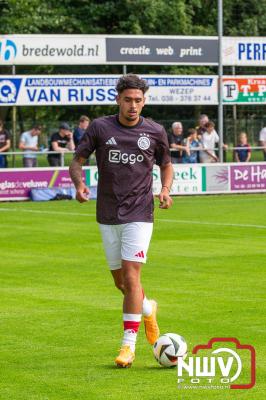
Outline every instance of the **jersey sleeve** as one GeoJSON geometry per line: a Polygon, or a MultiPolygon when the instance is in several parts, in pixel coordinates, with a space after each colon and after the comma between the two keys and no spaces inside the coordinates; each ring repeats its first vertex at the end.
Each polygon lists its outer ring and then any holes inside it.
{"type": "Polygon", "coordinates": [[[167,164],[171,162],[170,152],[169,147],[168,138],[165,129],[163,128],[161,133],[158,139],[158,141],[155,152],[155,161],[158,166],[162,166],[167,164]]]}
{"type": "Polygon", "coordinates": [[[93,153],[96,148],[97,140],[97,126],[96,121],[93,121],[88,127],[80,141],[75,153],[78,156],[82,157],[86,159],[93,153]]]}

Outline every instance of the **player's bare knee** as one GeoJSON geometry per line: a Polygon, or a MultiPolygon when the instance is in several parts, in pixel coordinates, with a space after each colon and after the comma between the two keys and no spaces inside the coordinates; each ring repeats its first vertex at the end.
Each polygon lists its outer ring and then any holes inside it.
{"type": "Polygon", "coordinates": [[[141,290],[141,285],[139,281],[138,277],[137,277],[132,274],[132,275],[129,274],[125,276],[124,281],[124,289],[126,293],[132,293],[130,292],[137,293],[135,292],[141,290]]]}

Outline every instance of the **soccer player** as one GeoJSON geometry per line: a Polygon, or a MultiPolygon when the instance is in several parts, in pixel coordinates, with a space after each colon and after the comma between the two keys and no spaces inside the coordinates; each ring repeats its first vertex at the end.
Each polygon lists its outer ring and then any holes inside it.
{"type": "Polygon", "coordinates": [[[119,107],[119,114],[98,118],[92,122],[82,138],[70,167],[70,175],[77,191],[76,198],[81,203],[88,200],[89,190],[82,181],[82,167],[91,153],[95,150],[99,176],[97,199],[97,218],[102,236],[106,256],[116,287],[121,290],[124,296],[123,307],[123,316],[124,332],[120,352],[114,363],[121,367],[130,367],[135,357],[135,345],[142,314],[143,313],[146,336],[149,343],[153,345],[159,336],[159,330],[156,319],[157,303],[153,300],[148,300],[144,293],[141,283],[141,267],[145,262],[153,227],[153,211],[152,174],[154,162],[160,167],[162,187],[159,196],[160,208],[166,209],[171,206],[172,200],[169,194],[173,177],[173,170],[169,150],[167,135],[163,127],[150,119],[145,119],[140,115],[145,102],[145,93],[148,89],[146,81],[133,74],[129,74],[121,77],[118,81],[116,88],[118,94],[116,100],[119,107]]]}

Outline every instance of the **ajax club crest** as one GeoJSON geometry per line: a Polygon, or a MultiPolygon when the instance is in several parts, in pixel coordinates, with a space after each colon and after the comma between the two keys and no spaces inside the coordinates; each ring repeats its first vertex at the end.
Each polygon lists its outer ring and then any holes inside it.
{"type": "Polygon", "coordinates": [[[147,150],[150,146],[150,140],[145,134],[139,138],[137,143],[139,148],[142,150],[147,150]]]}

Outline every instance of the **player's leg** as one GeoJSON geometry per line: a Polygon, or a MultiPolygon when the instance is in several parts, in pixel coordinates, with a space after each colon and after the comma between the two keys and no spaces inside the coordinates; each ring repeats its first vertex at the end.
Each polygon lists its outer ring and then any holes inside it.
{"type": "Polygon", "coordinates": [[[124,283],[122,271],[122,268],[118,268],[120,269],[112,270],[111,269],[111,274],[112,274],[115,285],[117,288],[118,289],[124,294],[124,283]]]}
{"type": "Polygon", "coordinates": [[[150,300],[146,299],[147,306],[146,307],[146,313],[143,312],[144,318],[145,333],[146,335],[147,341],[152,345],[156,342],[159,337],[160,333],[159,327],[157,321],[157,302],[154,300],[150,300]]]}
{"type": "MultiPolygon", "coordinates": [[[[156,311],[153,305],[153,302],[148,300],[144,295],[140,282],[140,267],[137,268],[138,274],[135,267],[131,272],[125,272],[121,266],[121,258],[128,258],[123,263],[126,267],[131,260],[137,265],[141,265],[140,261],[145,262],[151,236],[152,232],[152,224],[138,223],[111,226],[99,224],[102,237],[106,256],[116,287],[121,290],[124,295],[125,291],[125,273],[126,277],[127,292],[130,292],[130,288],[137,280],[139,283],[138,287],[137,306],[133,311],[137,311],[137,315],[124,315],[124,321],[136,322],[135,329],[131,337],[126,335],[131,343],[131,347],[125,344],[126,340],[123,337],[123,345],[119,355],[116,360],[117,364],[121,366],[130,366],[134,358],[133,348],[136,342],[137,332],[141,317],[140,313],[144,313],[144,320],[147,339],[151,343],[149,336],[156,337],[160,336],[158,326],[150,323],[150,316],[156,323],[156,311]],[[146,329],[146,321],[148,317],[150,329],[146,329]],[[139,302],[143,305],[139,308],[139,302]]],[[[124,322],[124,326],[127,328],[128,324],[124,322]]],[[[133,304],[136,304],[135,299],[133,304]]],[[[125,314],[131,314],[130,312],[125,314]]]]}
{"type": "MultiPolygon", "coordinates": [[[[121,226],[117,225],[118,226],[106,225],[100,224],[99,226],[101,231],[104,248],[107,261],[114,280],[115,286],[124,293],[125,290],[124,285],[124,279],[122,271],[121,258],[121,226]]],[[[122,346],[119,355],[115,361],[118,366],[125,367],[131,366],[134,359],[134,352],[132,352],[129,345],[122,346]]]]}
{"type": "Polygon", "coordinates": [[[130,290],[130,284],[135,286],[136,297],[131,298],[131,295],[125,298],[124,305],[130,307],[129,303],[132,304],[136,313],[141,312],[144,316],[145,331],[149,343],[154,344],[159,336],[159,328],[156,319],[157,305],[155,301],[148,300],[145,295],[141,283],[141,265],[146,262],[147,254],[152,233],[153,227],[153,223],[135,222],[133,223],[125,224],[121,237],[122,245],[121,254],[122,252],[122,270],[125,287],[127,284],[127,290],[130,290]],[[141,298],[142,307],[139,310],[139,302],[141,298]],[[138,272],[138,276],[134,275],[136,268],[138,272]],[[125,283],[126,278],[128,279],[128,284],[125,283]],[[124,268],[127,266],[133,267],[131,268],[124,268]],[[127,261],[131,264],[126,263],[127,261]]]}
{"type": "Polygon", "coordinates": [[[140,281],[141,263],[126,260],[122,260],[122,270],[124,291],[123,312],[123,321],[124,331],[121,349],[119,354],[115,361],[118,366],[123,367],[129,367],[135,359],[135,346],[138,332],[141,321],[143,296],[142,293],[142,289],[140,281]]]}
{"type": "MultiPolygon", "coordinates": [[[[111,270],[111,272],[115,285],[117,288],[118,289],[124,294],[124,281],[122,272],[122,268],[114,270],[111,270]]],[[[148,317],[152,314],[153,308],[152,303],[153,305],[153,300],[149,300],[145,295],[143,287],[142,288],[142,295],[143,301],[142,310],[142,314],[144,317],[148,317]]]]}
{"type": "MultiPolygon", "coordinates": [[[[143,290],[141,284],[141,268],[142,264],[137,262],[123,260],[122,263],[123,287],[124,292],[123,313],[123,317],[124,333],[120,353],[115,361],[118,366],[125,367],[130,367],[135,357],[135,347],[143,309],[143,290]]],[[[159,336],[159,330],[156,319],[157,303],[153,300],[150,301],[146,298],[145,298],[150,310],[149,314],[144,319],[146,336],[150,343],[155,343],[155,342],[159,336]]]]}
{"type": "Polygon", "coordinates": [[[100,231],[102,236],[103,245],[107,262],[114,279],[115,284],[119,289],[119,285],[122,284],[121,272],[118,271],[121,270],[121,225],[109,225],[99,224],[100,231]]]}
{"type": "Polygon", "coordinates": [[[124,286],[124,293],[123,312],[126,313],[138,314],[142,314],[142,310],[143,296],[141,282],[140,277],[142,264],[138,262],[130,261],[126,260],[122,260],[122,271],[124,286]]]}
{"type": "MultiPolygon", "coordinates": [[[[142,308],[142,315],[143,315],[145,319],[153,314],[154,305],[154,301],[147,298],[144,292],[143,287],[142,290],[142,295],[143,299],[142,308]]],[[[114,281],[116,287],[124,294],[124,281],[123,277],[122,268],[119,269],[113,270],[111,270],[111,271],[114,281]]]]}

